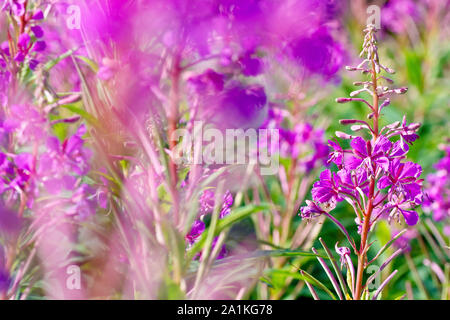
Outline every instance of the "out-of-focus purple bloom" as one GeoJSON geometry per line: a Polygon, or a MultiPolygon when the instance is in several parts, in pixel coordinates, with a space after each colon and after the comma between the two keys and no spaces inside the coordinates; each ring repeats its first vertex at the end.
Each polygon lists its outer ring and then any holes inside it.
{"type": "Polygon", "coordinates": [[[19,49],[19,50],[23,51],[27,50],[28,47],[30,43],[30,37],[27,33],[23,33],[19,36],[18,40],[17,45],[19,49]]]}
{"type": "Polygon", "coordinates": [[[39,172],[41,176],[55,177],[64,177],[68,172],[72,172],[78,175],[85,175],[90,169],[89,163],[92,153],[88,148],[84,147],[84,141],[82,137],[85,133],[86,129],[84,125],[81,125],[75,134],[66,139],[62,144],[56,137],[49,137],[47,143],[47,150],[41,157],[39,172]]]}
{"type": "MultiPolygon", "coordinates": [[[[200,204],[199,210],[201,215],[209,214],[213,211],[215,203],[215,192],[211,189],[207,189],[202,192],[199,200],[200,204]]],[[[230,213],[233,202],[233,197],[230,191],[226,191],[223,197],[223,201],[221,209],[219,215],[221,219],[226,216],[230,213]]]]}
{"type": "MultiPolygon", "coordinates": [[[[225,258],[226,254],[227,254],[227,250],[225,245],[222,245],[222,246],[217,256],[217,260],[219,260],[225,258]]],[[[214,249],[217,243],[218,239],[218,237],[215,237],[212,243],[212,250],[214,249]]]]}
{"type": "Polygon", "coordinates": [[[8,272],[5,270],[0,266],[0,293],[6,293],[8,290],[11,284],[11,278],[8,272]]]}
{"type": "Polygon", "coordinates": [[[189,244],[192,245],[201,235],[204,231],[205,230],[205,226],[204,222],[200,220],[196,220],[193,224],[190,231],[186,236],[186,240],[187,239],[189,244]]]}
{"type": "Polygon", "coordinates": [[[40,113],[40,112],[33,107],[29,105],[12,105],[10,108],[10,113],[4,122],[3,126],[6,132],[15,132],[19,143],[25,143],[29,141],[38,141],[45,137],[44,136],[46,131],[46,120],[40,113]]]}
{"type": "Polygon", "coordinates": [[[290,43],[289,48],[290,48],[292,57],[306,69],[309,73],[323,75],[325,79],[329,79],[335,75],[343,65],[345,60],[343,47],[333,39],[326,28],[322,27],[309,36],[299,38],[290,43]]]}
{"type": "MultiPolygon", "coordinates": [[[[328,146],[324,143],[324,130],[315,128],[308,122],[298,123],[291,129],[286,128],[284,124],[285,120],[289,116],[283,115],[280,109],[269,108],[268,117],[261,127],[263,129],[274,129],[279,131],[279,139],[278,144],[272,145],[271,152],[274,153],[278,152],[282,158],[296,159],[297,167],[300,171],[308,173],[318,166],[324,164],[328,155],[329,150],[328,146]]],[[[268,147],[263,142],[260,146],[261,148],[268,147]]]]}
{"type": "Polygon", "coordinates": [[[8,10],[17,17],[21,17],[25,12],[25,0],[5,0],[3,4],[1,9],[4,10],[8,10]]]}
{"type": "Polygon", "coordinates": [[[38,52],[44,51],[45,50],[47,46],[46,47],[46,42],[44,41],[36,41],[33,47],[33,51],[38,52]]]}
{"type": "Polygon", "coordinates": [[[239,60],[239,63],[242,69],[242,74],[246,76],[256,76],[262,73],[263,69],[263,65],[261,60],[253,55],[249,52],[248,52],[242,56],[239,60]]]}
{"type": "Polygon", "coordinates": [[[232,194],[228,191],[227,191],[224,196],[224,199],[222,207],[220,212],[219,217],[221,219],[230,214],[231,210],[231,206],[233,205],[234,200],[232,194]]]}
{"type": "Polygon", "coordinates": [[[33,15],[32,18],[34,20],[40,20],[44,19],[44,15],[42,11],[43,10],[37,9],[33,15]]]}
{"type": "Polygon", "coordinates": [[[22,225],[22,221],[17,215],[14,211],[7,208],[0,204],[0,237],[12,238],[16,238],[21,230],[22,225]]]}
{"type": "Polygon", "coordinates": [[[33,33],[36,37],[37,38],[39,38],[43,37],[44,33],[43,29],[39,26],[33,26],[30,28],[33,33]]]}
{"type": "MultiPolygon", "coordinates": [[[[417,230],[413,228],[408,228],[406,232],[404,233],[393,242],[394,246],[400,249],[404,249],[406,251],[410,251],[411,247],[410,243],[412,239],[417,238],[418,234],[417,230]]],[[[395,237],[399,232],[400,231],[394,231],[391,237],[395,237]]]]}
{"type": "Polygon", "coordinates": [[[426,178],[426,186],[423,207],[425,212],[432,214],[434,220],[438,222],[445,221],[449,225],[450,215],[450,146],[447,145],[443,147],[445,154],[443,158],[434,165],[436,172],[429,174],[426,178]]]}
{"type": "MultiPolygon", "coordinates": [[[[200,204],[200,215],[211,214],[214,209],[215,203],[215,193],[212,189],[207,189],[202,192],[199,200],[200,204]]],[[[197,240],[205,230],[205,226],[204,222],[200,220],[195,220],[189,232],[186,236],[186,239],[190,246],[197,241],[197,240]]],[[[231,211],[231,207],[234,200],[231,192],[227,190],[223,197],[223,201],[222,206],[219,213],[219,219],[222,219],[228,215],[231,211]]],[[[222,259],[227,253],[225,245],[224,244],[218,255],[217,259],[222,259]]],[[[213,241],[212,246],[212,250],[217,242],[217,236],[213,241]]]]}
{"type": "Polygon", "coordinates": [[[382,20],[382,25],[392,32],[399,34],[405,33],[408,28],[410,28],[411,24],[420,20],[421,18],[419,9],[418,5],[415,1],[409,0],[392,0],[387,2],[386,6],[382,8],[382,12],[381,16],[382,20]]]}
{"type": "Polygon", "coordinates": [[[82,184],[73,194],[71,200],[72,205],[66,209],[66,213],[75,217],[80,220],[85,220],[91,216],[95,215],[97,205],[95,193],[95,189],[90,186],[86,184],[82,184]]]}
{"type": "Polygon", "coordinates": [[[224,87],[224,75],[218,73],[211,69],[208,69],[203,73],[199,75],[192,77],[188,79],[188,84],[191,85],[195,92],[202,95],[207,94],[215,94],[222,91],[224,87]]]}
{"type": "Polygon", "coordinates": [[[15,170],[16,174],[14,178],[10,183],[10,187],[14,189],[17,188],[23,189],[26,183],[28,183],[30,179],[32,174],[33,160],[33,156],[29,153],[21,153],[14,158],[15,170]]]}
{"type": "Polygon", "coordinates": [[[255,123],[259,119],[258,127],[262,122],[266,116],[265,107],[267,102],[267,98],[263,87],[257,85],[253,85],[244,87],[239,85],[236,85],[226,90],[220,104],[220,113],[218,117],[214,117],[212,121],[217,121],[217,124],[223,124],[224,121],[227,128],[245,128],[255,123]]]}

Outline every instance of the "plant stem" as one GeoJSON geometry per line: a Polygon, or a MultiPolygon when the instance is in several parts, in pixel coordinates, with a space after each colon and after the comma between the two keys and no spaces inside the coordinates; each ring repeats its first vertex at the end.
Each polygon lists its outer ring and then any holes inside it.
{"type": "MultiPolygon", "coordinates": [[[[367,251],[367,240],[369,233],[371,216],[374,207],[375,181],[376,165],[374,165],[373,173],[370,179],[369,199],[364,217],[363,226],[361,234],[361,239],[360,248],[358,254],[358,262],[356,286],[354,299],[359,301],[362,291],[363,274],[364,274],[367,251]]],[[[373,104],[372,104],[374,116],[373,117],[373,141],[377,139],[379,132],[378,126],[379,110],[379,98],[377,92],[377,75],[374,58],[374,53],[372,53],[372,75],[373,97],[373,104]]]]}
{"type": "MultiPolygon", "coordinates": [[[[169,147],[172,152],[175,150],[176,145],[176,141],[172,139],[173,136],[177,128],[178,119],[179,97],[179,89],[181,72],[180,63],[180,58],[179,54],[175,54],[175,55],[171,70],[171,80],[172,84],[169,109],[167,114],[168,122],[168,132],[169,147]]],[[[178,202],[177,185],[178,181],[177,170],[176,164],[174,162],[172,157],[169,157],[169,161],[168,166],[171,183],[171,192],[173,197],[174,211],[174,216],[175,224],[179,223],[178,222],[178,202]]]]}

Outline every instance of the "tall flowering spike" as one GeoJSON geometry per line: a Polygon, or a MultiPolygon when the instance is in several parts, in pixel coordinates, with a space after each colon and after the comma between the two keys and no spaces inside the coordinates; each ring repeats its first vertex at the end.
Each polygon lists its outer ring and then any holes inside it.
{"type": "MultiPolygon", "coordinates": [[[[369,247],[368,240],[377,220],[387,217],[389,221],[402,221],[411,226],[417,224],[419,217],[414,208],[423,201],[422,191],[421,166],[412,162],[403,162],[409,150],[408,143],[412,144],[418,137],[417,132],[421,124],[415,123],[407,124],[406,118],[379,129],[379,119],[383,108],[388,106],[390,102],[389,95],[406,93],[408,88],[390,88],[386,85],[394,82],[383,74],[395,73],[392,69],[381,64],[377,47],[376,28],[370,24],[365,30],[364,44],[360,55],[364,60],[357,66],[346,68],[350,71],[361,71],[363,75],[368,75],[369,79],[354,84],[364,87],[350,93],[350,98],[337,98],[336,103],[346,103],[352,101],[362,102],[369,107],[368,121],[353,119],[340,120],[341,125],[349,126],[353,134],[337,131],[337,138],[350,140],[350,149],[344,149],[336,139],[328,141],[333,150],[329,153],[328,163],[334,163],[338,169],[336,173],[327,168],[321,173],[319,181],[314,184],[311,192],[314,201],[307,201],[307,205],[300,209],[302,218],[309,219],[325,214],[343,231],[359,259],[353,299],[360,299],[362,294],[364,270],[367,266],[367,258],[369,247]],[[352,207],[355,213],[356,228],[361,237],[359,249],[343,225],[329,213],[334,209],[336,201],[346,200],[352,207]],[[368,132],[371,139],[352,135],[360,132],[368,132]],[[371,101],[358,97],[363,94],[368,95],[371,101]],[[325,206],[327,211],[321,211],[325,206]]],[[[343,252],[337,251],[342,256],[343,252]]]]}

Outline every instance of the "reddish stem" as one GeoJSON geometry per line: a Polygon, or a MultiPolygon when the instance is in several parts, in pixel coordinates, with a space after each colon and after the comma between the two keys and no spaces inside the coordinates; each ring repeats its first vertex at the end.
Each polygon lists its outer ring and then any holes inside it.
{"type": "MultiPolygon", "coordinates": [[[[361,233],[361,239],[360,248],[358,254],[358,264],[355,295],[354,300],[360,300],[363,287],[362,283],[363,281],[363,274],[365,269],[365,265],[367,252],[367,241],[370,229],[371,216],[374,208],[375,180],[376,164],[373,169],[374,174],[371,177],[370,182],[369,199],[364,217],[363,225],[361,233]]],[[[377,81],[375,63],[373,53],[372,56],[372,83],[374,92],[373,99],[373,108],[374,112],[373,123],[373,140],[377,139],[379,132],[378,124],[379,114],[379,98],[377,94],[377,81]]]]}

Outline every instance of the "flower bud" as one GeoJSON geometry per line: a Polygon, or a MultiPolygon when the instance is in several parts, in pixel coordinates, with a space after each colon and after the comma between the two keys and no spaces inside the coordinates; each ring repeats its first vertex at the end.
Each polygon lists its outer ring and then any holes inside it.
{"type": "Polygon", "coordinates": [[[345,139],[351,139],[355,138],[353,136],[340,131],[336,131],[335,134],[338,138],[345,139]]]}

